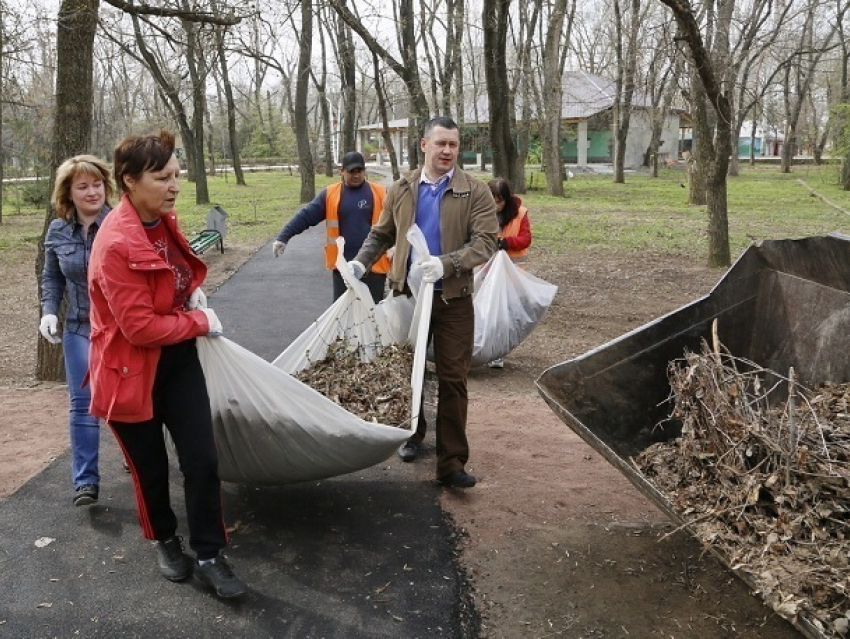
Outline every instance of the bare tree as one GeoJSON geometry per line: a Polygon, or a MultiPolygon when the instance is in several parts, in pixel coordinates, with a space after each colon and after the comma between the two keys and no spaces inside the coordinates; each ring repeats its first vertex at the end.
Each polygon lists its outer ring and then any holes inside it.
{"type": "Polygon", "coordinates": [[[377,53],[372,52],[376,94],[382,125],[382,136],[385,147],[390,158],[393,180],[398,180],[400,176],[398,159],[390,131],[383,85],[381,77],[380,63],[377,53]]]}
{"type": "Polygon", "coordinates": [[[700,94],[695,97],[695,102],[701,109],[705,101],[699,98],[704,95],[716,115],[713,135],[703,117],[699,142],[702,153],[698,156],[704,164],[702,170],[706,176],[709,250],[709,264],[713,266],[728,266],[731,262],[728,229],[727,173],[732,146],[731,134],[732,113],[729,99],[720,79],[728,56],[728,26],[731,21],[733,0],[719,0],[717,29],[714,35],[715,57],[711,57],[689,0],[660,0],[673,12],[681,32],[680,36],[687,44],[694,73],[693,89],[700,94]]]}
{"type": "Polygon", "coordinates": [[[320,74],[316,74],[315,70],[311,65],[309,73],[317,90],[317,99],[323,132],[323,152],[326,177],[332,177],[334,168],[333,145],[334,128],[332,124],[327,87],[327,48],[324,29],[322,25],[326,20],[319,19],[319,39],[321,54],[320,74]]]}
{"type": "Polygon", "coordinates": [[[313,20],[312,5],[311,0],[301,0],[301,32],[299,36],[299,56],[295,95],[295,129],[299,160],[301,184],[300,201],[307,202],[315,198],[315,179],[313,161],[309,136],[307,99],[309,86],[312,50],[312,24],[313,20]]]}
{"type": "MultiPolygon", "coordinates": [[[[97,22],[96,18],[99,7],[99,0],[63,0],[58,11],[57,31],[56,120],[54,126],[51,183],[56,169],[66,158],[88,151],[91,137],[92,109],[93,58],[94,38],[97,22]]],[[[51,346],[44,340],[39,339],[36,367],[36,379],[55,381],[64,380],[64,366],[61,347],[51,346]]],[[[39,299],[41,294],[41,274],[44,264],[44,240],[46,231],[55,213],[48,205],[36,263],[39,299]]]]}
{"type": "Polygon", "coordinates": [[[512,42],[518,59],[511,83],[511,95],[520,95],[520,116],[514,126],[517,142],[517,151],[515,177],[512,183],[514,191],[518,193],[525,193],[527,189],[525,167],[527,161],[531,136],[530,132],[532,120],[532,105],[540,102],[532,66],[532,48],[534,41],[534,35],[543,0],[531,0],[526,11],[518,12],[518,24],[514,23],[512,42]]]}
{"type": "Polygon", "coordinates": [[[221,80],[226,102],[228,138],[232,164],[237,184],[242,186],[246,185],[241,162],[241,157],[236,122],[236,109],[232,86],[230,81],[227,58],[224,43],[226,28],[220,26],[217,31],[217,41],[216,46],[221,80]]]}
{"type": "MultiPolygon", "coordinates": [[[[191,87],[192,104],[193,154],[195,164],[196,204],[206,204],[210,203],[205,160],[205,133],[204,122],[207,109],[206,98],[206,78],[207,72],[205,54],[198,26],[194,22],[181,18],[181,22],[186,38],[186,59],[191,87]]],[[[184,11],[189,12],[188,0],[182,0],[184,11]]]]}
{"type": "Polygon", "coordinates": [[[512,130],[510,114],[514,107],[513,95],[508,84],[506,54],[508,18],[511,0],[484,0],[482,16],[484,39],[485,72],[489,105],[490,137],[493,154],[493,175],[507,178],[512,184],[516,182],[516,161],[517,153],[512,130]]]}
{"type": "Polygon", "coordinates": [[[623,22],[621,0],[614,0],[615,24],[616,35],[615,44],[617,63],[617,75],[615,85],[614,118],[615,150],[614,163],[614,183],[625,183],[624,171],[626,146],[629,130],[633,99],[636,87],[635,78],[637,66],[638,32],[641,18],[640,11],[640,0],[630,0],[630,14],[628,34],[625,39],[626,51],[624,56],[623,47],[623,22]]]}
{"type": "MultiPolygon", "coordinates": [[[[730,63],[727,72],[727,82],[737,82],[737,88],[734,103],[733,142],[739,138],[743,124],[768,85],[760,93],[755,87],[751,78],[755,66],[765,58],[765,54],[774,43],[781,33],[780,25],[785,24],[793,3],[787,2],[774,19],[775,27],[766,31],[765,38],[759,38],[768,26],[768,20],[772,15],[774,4],[773,0],[754,0],[749,7],[749,12],[741,21],[739,29],[740,35],[730,55],[730,63]]],[[[739,174],[739,161],[737,147],[732,152],[729,174],[734,176],[739,174]]],[[[755,120],[752,128],[755,129],[755,120]]]]}
{"type": "Polygon", "coordinates": [[[421,83],[419,71],[419,60],[417,55],[412,0],[399,0],[396,8],[399,15],[399,34],[401,54],[401,61],[397,60],[373,35],[356,15],[344,4],[343,0],[328,0],[330,4],[347,25],[356,33],[371,51],[375,53],[402,79],[409,95],[411,119],[408,128],[408,160],[410,169],[415,169],[419,163],[418,157],[419,149],[418,140],[425,123],[430,117],[429,107],[421,83]]]}
{"type": "Polygon", "coordinates": [[[543,51],[543,124],[541,129],[547,186],[547,194],[564,197],[563,181],[563,169],[561,161],[562,95],[563,97],[561,57],[562,34],[566,16],[567,0],[553,0],[543,51]]]}
{"type": "Polygon", "coordinates": [[[342,149],[351,150],[356,148],[356,127],[357,117],[355,52],[352,31],[339,16],[334,16],[334,22],[336,29],[337,57],[340,73],[340,87],[341,95],[340,108],[341,114],[340,121],[341,141],[342,149]]]}
{"type": "Polygon", "coordinates": [[[800,42],[795,62],[785,67],[783,87],[783,102],[785,109],[785,141],[782,147],[780,171],[784,173],[790,172],[798,145],[798,127],[805,100],[810,91],[815,75],[815,71],[837,30],[837,24],[833,22],[821,41],[817,36],[820,3],[816,0],[809,0],[805,19],[800,38],[800,42]]]}

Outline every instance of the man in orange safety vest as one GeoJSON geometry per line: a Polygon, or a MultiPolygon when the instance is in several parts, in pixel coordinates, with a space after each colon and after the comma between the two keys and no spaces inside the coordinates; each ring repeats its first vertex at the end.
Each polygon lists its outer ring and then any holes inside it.
{"type": "MultiPolygon", "coordinates": [[[[310,202],[306,205],[283,227],[273,244],[273,253],[276,258],[282,255],[291,238],[324,221],[326,225],[325,259],[327,268],[332,270],[334,301],[346,291],[344,281],[335,267],[337,252],[336,239],[341,236],[345,239],[344,256],[346,261],[353,259],[381,212],[385,195],[385,187],[366,181],[365,159],[358,151],[345,153],[340,166],[341,181],[325,188],[310,202]]],[[[367,284],[376,304],[384,297],[386,275],[390,266],[389,259],[385,253],[362,281],[367,284]]]]}

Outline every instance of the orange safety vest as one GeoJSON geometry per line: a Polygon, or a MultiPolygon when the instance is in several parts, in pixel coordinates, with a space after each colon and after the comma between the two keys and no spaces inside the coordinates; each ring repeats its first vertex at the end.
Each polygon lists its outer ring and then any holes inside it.
{"type": "MultiPolygon", "coordinates": [[[[519,232],[521,220],[527,215],[528,209],[521,205],[518,210],[518,214],[509,222],[499,234],[500,238],[517,236],[519,232]]],[[[506,254],[515,262],[522,262],[527,260],[528,246],[524,249],[520,250],[508,250],[506,254]]]]}
{"type": "MultiPolygon", "coordinates": [[[[328,269],[334,269],[338,251],[335,240],[340,236],[338,211],[341,198],[343,183],[341,181],[326,187],[326,224],[327,242],[325,247],[326,265],[328,269]]],[[[373,209],[371,221],[372,225],[376,223],[382,210],[385,193],[385,187],[368,182],[373,194],[373,209]]],[[[382,254],[369,270],[374,273],[385,274],[389,272],[390,262],[386,254],[382,254]]]]}

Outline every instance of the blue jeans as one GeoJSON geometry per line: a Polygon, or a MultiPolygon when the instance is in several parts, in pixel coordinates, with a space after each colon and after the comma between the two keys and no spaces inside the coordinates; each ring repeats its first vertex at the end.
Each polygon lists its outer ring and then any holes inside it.
{"type": "Polygon", "coordinates": [[[70,398],[69,429],[72,458],[72,480],[75,489],[86,484],[99,485],[98,459],[100,430],[98,419],[91,415],[89,411],[91,399],[90,387],[82,385],[88,370],[89,360],[89,339],[76,333],[63,332],[63,345],[66,376],[70,398]]]}

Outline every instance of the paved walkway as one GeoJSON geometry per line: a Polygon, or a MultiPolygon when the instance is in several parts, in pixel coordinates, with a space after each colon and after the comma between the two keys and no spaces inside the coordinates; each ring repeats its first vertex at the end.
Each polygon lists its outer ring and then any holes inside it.
{"type": "MultiPolygon", "coordinates": [[[[70,498],[68,452],[0,505],[0,637],[165,637],[382,638],[439,638],[463,636],[460,620],[464,588],[452,561],[451,535],[437,502],[438,490],[433,482],[433,445],[423,461],[407,465],[394,458],[371,469],[328,480],[261,489],[225,484],[223,494],[226,521],[232,529],[228,553],[238,574],[250,585],[250,593],[240,602],[222,602],[192,581],[174,585],[159,576],[154,549],[140,535],[129,476],[123,470],[113,436],[103,431],[101,503],[90,508],[73,508],[70,498]]],[[[294,239],[282,258],[274,259],[268,244],[210,297],[228,337],[270,361],[331,303],[332,286],[322,258],[323,227],[318,227],[294,239]]],[[[180,522],[179,532],[188,538],[179,470],[173,466],[172,497],[180,522]]],[[[57,437],[65,437],[65,424],[56,424],[57,437]]]]}

